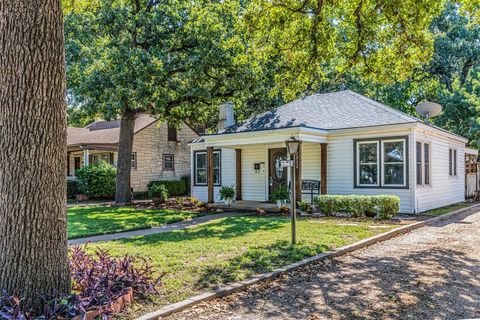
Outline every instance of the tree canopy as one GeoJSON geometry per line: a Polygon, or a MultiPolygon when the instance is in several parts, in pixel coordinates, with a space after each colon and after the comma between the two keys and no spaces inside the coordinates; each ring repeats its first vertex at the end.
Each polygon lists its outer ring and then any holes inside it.
{"type": "Polygon", "coordinates": [[[480,41],[480,26],[475,18],[466,14],[456,3],[447,3],[442,13],[433,20],[429,28],[434,40],[432,59],[427,63],[413,70],[412,74],[404,81],[396,81],[390,84],[369,81],[357,73],[349,73],[337,79],[317,83],[315,87],[316,91],[329,91],[344,88],[350,88],[410,114],[417,115],[414,108],[421,100],[428,100],[440,103],[443,107],[443,112],[439,117],[432,119],[433,123],[470,139],[471,146],[479,147],[478,134],[480,127],[480,41]]]}

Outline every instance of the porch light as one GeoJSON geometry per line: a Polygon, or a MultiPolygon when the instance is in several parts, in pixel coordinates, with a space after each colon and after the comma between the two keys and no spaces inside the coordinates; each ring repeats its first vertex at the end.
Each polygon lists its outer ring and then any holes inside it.
{"type": "Polygon", "coordinates": [[[290,140],[285,141],[287,149],[287,153],[290,154],[297,154],[298,152],[300,141],[295,138],[296,137],[291,137],[290,140]]]}

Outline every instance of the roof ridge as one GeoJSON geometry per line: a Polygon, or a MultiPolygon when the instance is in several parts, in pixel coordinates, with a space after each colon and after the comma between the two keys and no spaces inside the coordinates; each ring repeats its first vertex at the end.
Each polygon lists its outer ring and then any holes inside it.
{"type": "Polygon", "coordinates": [[[421,122],[423,122],[422,120],[408,114],[404,112],[388,106],[379,102],[362,95],[350,90],[344,90],[344,93],[345,92],[356,98],[365,102],[375,107],[383,110],[390,113],[390,114],[399,115],[405,118],[407,118],[407,120],[413,120],[421,122]]]}

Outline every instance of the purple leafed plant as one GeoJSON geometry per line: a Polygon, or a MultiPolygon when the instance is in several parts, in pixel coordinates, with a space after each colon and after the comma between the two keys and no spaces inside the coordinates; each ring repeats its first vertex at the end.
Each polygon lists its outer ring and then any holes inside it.
{"type": "Polygon", "coordinates": [[[157,293],[156,288],[160,282],[160,278],[154,278],[152,268],[145,259],[126,255],[120,258],[112,257],[107,250],[98,249],[93,253],[88,253],[84,247],[76,246],[70,249],[69,269],[71,274],[73,293],[65,297],[56,297],[44,298],[45,304],[41,315],[32,314],[23,308],[21,299],[3,292],[0,297],[0,319],[25,320],[73,319],[79,315],[81,319],[85,313],[91,310],[99,310],[102,317],[112,313],[112,303],[127,292],[128,288],[132,288],[135,296],[141,299],[146,298],[150,295],[157,293]]]}

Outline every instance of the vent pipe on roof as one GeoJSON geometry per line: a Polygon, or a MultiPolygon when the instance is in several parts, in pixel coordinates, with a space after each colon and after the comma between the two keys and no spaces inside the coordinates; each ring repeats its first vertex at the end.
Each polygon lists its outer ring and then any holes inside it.
{"type": "Polygon", "coordinates": [[[219,119],[218,126],[217,126],[219,131],[229,127],[235,124],[234,115],[234,104],[231,102],[224,102],[226,103],[222,103],[219,107],[219,119]]]}

